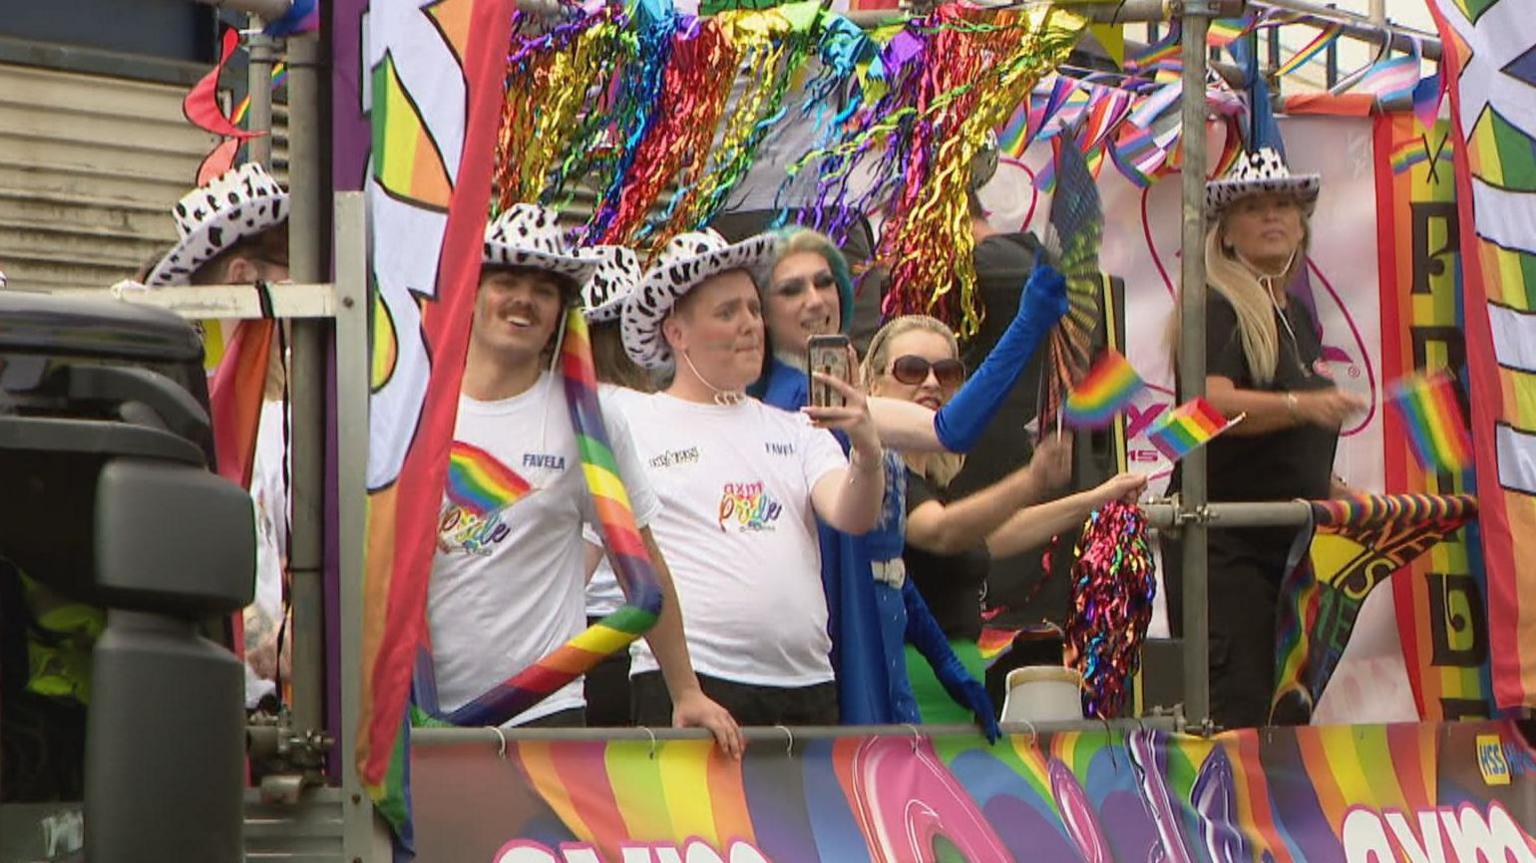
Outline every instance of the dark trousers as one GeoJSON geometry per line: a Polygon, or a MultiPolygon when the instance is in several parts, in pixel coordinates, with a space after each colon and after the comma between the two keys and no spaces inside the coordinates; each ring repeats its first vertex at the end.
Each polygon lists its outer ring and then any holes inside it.
{"type": "Polygon", "coordinates": [[[520,724],[517,728],[581,728],[587,726],[586,711],[582,708],[569,708],[520,724]]]}
{"type": "MultiPolygon", "coordinates": [[[[631,724],[631,701],[629,672],[631,659],[629,651],[625,648],[605,658],[585,675],[584,682],[587,725],[594,727],[623,727],[631,724]]],[[[588,617],[589,626],[601,618],[588,617]]]]}
{"type": "MultiPolygon", "coordinates": [[[[698,678],[704,693],[727,710],[740,726],[803,725],[837,725],[839,717],[835,682],[790,688],[743,684],[700,674],[698,678]]],[[[657,671],[638,674],[631,679],[635,721],[639,726],[670,727],[672,723],[672,703],[661,673],[657,671]]]]}
{"type": "MultiPolygon", "coordinates": [[[[1235,530],[1210,532],[1208,559],[1209,657],[1211,718],[1218,727],[1230,729],[1270,725],[1270,703],[1274,692],[1276,653],[1276,614],[1287,551],[1277,544],[1249,542],[1235,530]]],[[[1182,556],[1175,543],[1164,542],[1164,568],[1168,597],[1168,610],[1175,634],[1182,635],[1182,585],[1179,577],[1182,556]]]]}

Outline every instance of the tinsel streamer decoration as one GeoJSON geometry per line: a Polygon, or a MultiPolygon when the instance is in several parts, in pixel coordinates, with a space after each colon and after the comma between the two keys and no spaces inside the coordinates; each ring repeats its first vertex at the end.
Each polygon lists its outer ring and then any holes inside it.
{"type": "Polygon", "coordinates": [[[937,32],[926,46],[932,57],[918,86],[917,115],[905,148],[902,188],[889,204],[877,258],[891,272],[891,287],[883,303],[884,315],[927,314],[948,322],[963,339],[977,333],[981,317],[975,299],[974,246],[966,198],[971,162],[990,130],[1001,125],[1037,80],[1065,59],[1083,28],[1084,19],[1049,8],[993,11],[945,5],[932,14],[937,32]]]}
{"type": "Polygon", "coordinates": [[[930,19],[914,19],[890,35],[876,57],[850,82],[855,86],[848,106],[838,119],[835,138],[800,158],[787,169],[791,179],[813,162],[817,167],[817,189],[810,209],[819,216],[814,226],[842,244],[850,229],[868,213],[876,211],[897,190],[902,173],[902,157],[919,114],[914,106],[932,54],[927,44],[938,31],[923,24],[930,19]]]}
{"type": "Polygon", "coordinates": [[[801,2],[764,11],[727,11],[714,16],[741,59],[741,68],[749,71],[741,77],[741,88],[729,110],[706,163],[695,163],[694,176],[683,181],[664,212],[641,233],[656,246],[664,245],[672,235],[704,226],[723,207],[729,194],[747,174],[767,133],[784,116],[783,101],[794,77],[813,48],[820,9],[816,2],[801,2]]]}
{"type": "Polygon", "coordinates": [[[493,183],[497,211],[516,203],[539,201],[553,169],[571,149],[582,127],[578,120],[593,114],[601,88],[592,85],[610,78],[620,53],[622,23],[617,7],[605,7],[596,12],[559,25],[547,33],[520,42],[509,59],[506,98],[498,138],[493,183]]]}
{"type": "Polygon", "coordinates": [[[584,240],[593,241],[602,236],[617,212],[619,197],[634,162],[640,144],[656,121],[679,18],[670,0],[638,0],[633,5],[632,26],[624,32],[626,57],[613,85],[605,108],[610,122],[603,129],[603,147],[569,153],[552,180],[549,198],[557,198],[574,177],[590,177],[590,184],[601,191],[592,217],[580,232],[584,240]]]}
{"type": "MultiPolygon", "coordinates": [[[[672,178],[693,177],[695,168],[706,161],[740,58],[715,19],[689,19],[674,37],[671,60],[664,71],[664,84],[654,123],[639,144],[630,171],[618,193],[617,203],[597,242],[615,245],[631,245],[656,199],[672,178]]],[[[652,257],[643,250],[642,258],[652,257]]]]}
{"type": "Polygon", "coordinates": [[[1083,700],[1084,716],[1107,719],[1118,716],[1125,702],[1126,683],[1139,667],[1140,651],[1150,622],[1157,585],[1147,536],[1148,521],[1144,512],[1137,505],[1111,500],[1090,516],[1075,549],[1075,560],[1071,572],[1071,599],[1073,612],[1066,629],[1066,664],[1082,673],[1084,684],[1083,700]]]}
{"type": "MultiPolygon", "coordinates": [[[[879,48],[859,27],[840,15],[829,13],[823,17],[817,32],[816,72],[805,81],[797,112],[800,122],[811,122],[816,132],[814,151],[828,147],[863,104],[856,77],[861,65],[867,65],[879,48]]],[[[790,206],[786,201],[794,200],[794,190],[810,185],[815,190],[815,171],[803,178],[798,176],[806,167],[802,161],[785,165],[786,175],[776,192],[774,209],[778,211],[773,227],[780,227],[790,219],[790,206]]],[[[820,210],[816,210],[817,222],[813,227],[828,233],[839,243],[846,237],[846,225],[840,233],[833,225],[822,222],[820,210]]]]}

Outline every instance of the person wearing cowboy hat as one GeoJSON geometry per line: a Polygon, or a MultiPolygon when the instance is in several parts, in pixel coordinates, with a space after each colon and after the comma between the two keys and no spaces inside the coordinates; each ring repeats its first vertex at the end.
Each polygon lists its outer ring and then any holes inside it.
{"type": "MultiPolygon", "coordinates": [[[[186,193],[171,210],[178,236],[176,242],[142,267],[136,278],[149,288],[287,281],[290,277],[288,231],[289,193],[259,164],[247,162],[186,193]]],[[[249,481],[257,527],[257,586],[254,600],[242,613],[246,671],[246,704],[249,709],[282,696],[276,691],[279,663],[289,664],[278,640],[285,614],[282,601],[286,567],[284,551],[289,500],[285,480],[284,402],[285,366],[275,343],[269,355],[249,481]]]]}
{"type": "Polygon", "coordinates": [[[287,220],[289,209],[289,195],[261,164],[247,163],[231,170],[187,194],[172,208],[179,239],[150,270],[143,283],[150,288],[167,286],[275,282],[289,279],[287,220]]]}
{"type": "MultiPolygon", "coordinates": [[[[622,334],[630,357],[647,368],[676,370],[667,391],[626,404],[629,425],[663,507],[653,526],[672,567],[688,628],[688,644],[704,689],[745,725],[835,724],[838,720],[837,694],[829,656],[828,611],[821,584],[816,519],[853,535],[869,531],[879,520],[884,484],[881,445],[862,394],[845,382],[823,378],[847,398],[847,406],[810,409],[804,414],[781,411],[744,394],[761,372],[765,343],[762,310],[753,272],[773,253],[774,238],[762,234],[731,245],[712,230],[674,237],[639,287],[624,302],[622,334]],[[842,430],[852,445],[846,457],[830,430],[842,430]]],[[[641,646],[634,656],[632,683],[637,723],[650,724],[669,710],[652,654],[641,646]]]]}
{"type": "MultiPolygon", "coordinates": [[[[1278,152],[1265,147],[1241,157],[1228,174],[1206,185],[1206,211],[1209,224],[1204,253],[1209,291],[1206,306],[1207,400],[1227,417],[1245,413],[1245,420],[1207,445],[1209,499],[1216,501],[1323,499],[1337,491],[1332,471],[1341,423],[1365,407],[1361,400],[1336,388],[1323,353],[1318,327],[1306,305],[1288,293],[1289,282],[1305,265],[1310,216],[1318,198],[1320,176],[1291,174],[1278,152]]],[[[1253,727],[1272,722],[1305,721],[1305,713],[1271,712],[1275,666],[1275,615],[1294,528],[1219,529],[1209,533],[1210,704],[1213,721],[1226,728],[1253,727]]],[[[1178,560],[1169,560],[1169,609],[1182,608],[1178,560]]],[[[1171,490],[1181,485],[1177,466],[1171,490]]]]}
{"type": "MultiPolygon", "coordinates": [[[[446,715],[476,700],[579,634],[584,627],[584,524],[597,524],[562,386],[546,368],[568,306],[596,270],[596,262],[569,249],[552,211],[519,203],[488,224],[455,430],[447,494],[442,505],[428,596],[433,675],[440,708],[446,715]]],[[[740,733],[728,713],[702,693],[687,656],[678,604],[668,571],[648,528],[660,508],[639,462],[622,414],[600,395],[617,464],[660,583],[665,604],[649,636],[677,708],[657,724],[707,727],[727,754],[740,756],[740,733]]],[[[585,724],[581,681],[574,681],[509,721],[510,725],[572,726],[585,724]]]]}

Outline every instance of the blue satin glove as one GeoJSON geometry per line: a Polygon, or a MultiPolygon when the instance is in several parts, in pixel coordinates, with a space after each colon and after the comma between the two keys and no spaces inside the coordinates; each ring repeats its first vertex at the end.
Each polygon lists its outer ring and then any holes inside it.
{"type": "Polygon", "coordinates": [[[903,582],[902,595],[907,612],[906,640],[922,654],[947,692],[956,702],[969,708],[989,743],[995,743],[1001,736],[995,710],[983,684],[971,676],[954,652],[911,578],[903,582]]]}
{"type": "Polygon", "coordinates": [[[966,452],[975,446],[985,428],[1001,407],[1043,338],[1068,310],[1065,277],[1037,255],[1036,262],[1024,289],[1015,317],[981,365],[947,404],[935,414],[934,425],[938,439],[947,450],[958,453],[966,452]]]}

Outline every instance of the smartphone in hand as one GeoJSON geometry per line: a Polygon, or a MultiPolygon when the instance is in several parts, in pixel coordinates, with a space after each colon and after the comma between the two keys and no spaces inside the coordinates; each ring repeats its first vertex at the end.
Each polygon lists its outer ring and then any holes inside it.
{"type": "MultiPolygon", "coordinates": [[[[835,333],[834,335],[813,335],[808,341],[808,377],[813,371],[853,384],[853,375],[849,337],[835,333]]],[[[846,398],[841,392],[826,384],[819,382],[812,377],[809,382],[810,402],[813,406],[824,406],[841,407],[846,405],[846,398]]]]}

